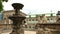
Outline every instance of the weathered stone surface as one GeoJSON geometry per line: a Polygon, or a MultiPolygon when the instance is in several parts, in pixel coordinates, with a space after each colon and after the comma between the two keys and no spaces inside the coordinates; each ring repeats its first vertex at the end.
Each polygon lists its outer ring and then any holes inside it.
{"type": "Polygon", "coordinates": [[[22,16],[24,15],[19,14],[19,10],[23,8],[22,7],[25,5],[18,3],[13,3],[12,6],[13,6],[15,10],[15,14],[13,16],[9,16],[9,20],[10,18],[13,22],[13,29],[11,33],[9,34],[24,34],[24,32],[22,28],[21,29],[22,21],[27,17],[22,16]],[[19,17],[19,15],[20,15],[20,16],[19,17]]]}

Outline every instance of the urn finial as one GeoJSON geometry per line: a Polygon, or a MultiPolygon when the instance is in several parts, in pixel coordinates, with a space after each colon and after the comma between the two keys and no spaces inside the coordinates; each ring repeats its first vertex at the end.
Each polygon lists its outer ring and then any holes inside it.
{"type": "Polygon", "coordinates": [[[21,9],[25,6],[23,4],[19,3],[14,3],[11,5],[15,8],[13,9],[21,9]]]}

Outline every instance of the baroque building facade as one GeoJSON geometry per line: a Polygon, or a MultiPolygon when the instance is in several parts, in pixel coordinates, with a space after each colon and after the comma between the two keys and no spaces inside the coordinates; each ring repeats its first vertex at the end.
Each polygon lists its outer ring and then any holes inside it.
{"type": "MultiPolygon", "coordinates": [[[[28,17],[26,17],[25,21],[26,22],[24,26],[24,28],[30,28],[31,29],[34,30],[36,24],[48,24],[49,23],[50,24],[50,23],[59,23],[58,20],[59,19],[58,16],[45,16],[45,14],[40,15],[40,14],[36,14],[35,17],[32,17],[32,15],[29,15],[28,17]]],[[[5,26],[7,26],[7,28],[11,28],[11,25],[10,24],[14,23],[10,19],[8,19],[9,16],[12,16],[12,14],[14,14],[14,10],[8,10],[8,11],[5,11],[2,13],[3,14],[3,19],[0,24],[3,24],[4,25],[2,28],[5,26]],[[5,23],[6,25],[4,25],[5,23]],[[8,25],[10,25],[8,26],[8,25]]],[[[21,12],[20,14],[22,14],[23,16],[27,16],[27,14],[21,12]]],[[[38,30],[39,30],[39,27],[41,27],[38,25],[38,30]]],[[[40,31],[39,32],[37,31],[37,34],[40,33],[40,31]]],[[[52,32],[48,29],[49,31],[48,32],[52,32]]],[[[0,26],[1,27],[2,25],[0,26]]],[[[41,31],[41,28],[40,28],[41,31]]],[[[44,32],[46,33],[45,31],[44,32]]],[[[42,33],[43,33],[43,32],[42,33]]]]}
{"type": "MultiPolygon", "coordinates": [[[[58,17],[56,16],[45,16],[45,14],[39,15],[41,14],[37,14],[33,16],[35,16],[36,17],[31,17],[34,15],[29,15],[30,16],[26,17],[25,22],[26,22],[25,25],[26,26],[29,28],[34,28],[37,23],[39,24],[50,23],[58,23],[57,19],[58,21],[58,17]]],[[[8,17],[13,15],[14,14],[14,10],[6,10],[8,11],[3,11],[2,15],[3,13],[3,20],[1,22],[3,23],[0,23],[1,24],[12,24],[13,23],[8,17]]],[[[22,12],[20,14],[24,16],[27,16],[27,14],[26,14],[22,12]]]]}

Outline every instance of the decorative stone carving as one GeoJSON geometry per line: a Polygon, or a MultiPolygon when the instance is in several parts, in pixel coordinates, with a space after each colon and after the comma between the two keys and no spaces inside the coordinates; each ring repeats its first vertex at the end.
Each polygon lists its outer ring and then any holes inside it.
{"type": "Polygon", "coordinates": [[[19,10],[23,8],[24,5],[19,3],[13,3],[12,6],[13,6],[15,10],[15,14],[13,16],[9,16],[9,20],[10,18],[13,22],[13,29],[11,33],[9,34],[25,34],[22,32],[24,32],[22,28],[21,29],[22,22],[22,20],[23,22],[26,17],[22,15],[21,15],[19,10]]]}

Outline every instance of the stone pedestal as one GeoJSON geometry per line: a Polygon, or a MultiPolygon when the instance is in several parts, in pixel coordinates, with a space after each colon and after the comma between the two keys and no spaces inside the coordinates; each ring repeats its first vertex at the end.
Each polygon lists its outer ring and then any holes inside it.
{"type": "Polygon", "coordinates": [[[24,31],[23,30],[21,27],[22,23],[22,21],[26,18],[22,17],[19,17],[13,16],[9,18],[12,20],[13,20],[13,29],[11,34],[19,34],[24,31]]]}

